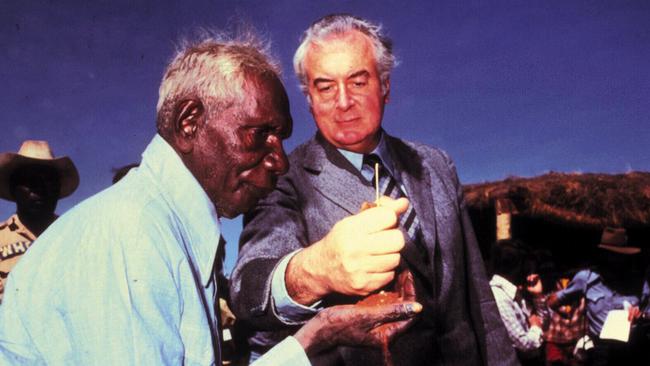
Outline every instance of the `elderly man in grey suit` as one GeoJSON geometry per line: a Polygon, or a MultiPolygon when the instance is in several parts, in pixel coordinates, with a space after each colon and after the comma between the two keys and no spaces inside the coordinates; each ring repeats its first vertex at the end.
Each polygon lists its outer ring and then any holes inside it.
{"type": "MultiPolygon", "coordinates": [[[[234,311],[243,320],[260,331],[249,340],[254,352],[261,353],[323,308],[335,304],[353,301],[391,285],[397,273],[407,269],[413,274],[417,300],[425,306],[415,324],[391,343],[390,352],[394,363],[400,365],[500,365],[517,363],[488,285],[483,264],[462,199],[461,189],[453,163],[445,153],[435,148],[398,139],[387,134],[381,127],[384,107],[389,98],[391,69],[394,63],[391,42],[382,35],[379,26],[351,15],[329,15],[317,21],[306,31],[294,57],[294,67],[318,127],[316,136],[296,149],[290,156],[290,172],[280,179],[276,190],[261,202],[246,216],[239,259],[232,277],[234,311]],[[376,211],[371,222],[364,213],[357,213],[363,201],[374,201],[375,191],[372,183],[375,178],[391,209],[376,211]]],[[[340,347],[326,357],[311,360],[316,364],[374,365],[384,362],[380,350],[358,347],[340,347]]]]}

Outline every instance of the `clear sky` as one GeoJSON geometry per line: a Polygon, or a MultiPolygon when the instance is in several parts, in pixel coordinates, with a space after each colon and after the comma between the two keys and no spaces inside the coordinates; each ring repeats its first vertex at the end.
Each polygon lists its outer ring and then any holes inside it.
{"type": "MultiPolygon", "coordinates": [[[[349,12],[383,24],[394,43],[394,50],[400,63],[391,76],[391,99],[384,116],[384,126],[389,133],[444,148],[454,158],[463,184],[496,180],[512,175],[533,176],[549,171],[622,173],[631,170],[650,171],[650,1],[379,1],[287,1],[206,1],[111,1],[1,0],[0,13],[0,152],[17,151],[23,139],[48,139],[56,155],[70,155],[79,169],[82,183],[75,194],[59,202],[59,214],[110,184],[113,168],[136,161],[154,133],[155,107],[160,77],[177,41],[199,27],[225,29],[243,19],[272,40],[274,53],[281,60],[295,124],[293,135],[285,145],[289,151],[315,133],[315,127],[290,65],[301,32],[316,19],[331,12],[349,12]]],[[[225,235],[229,243],[226,270],[232,269],[241,222],[236,220],[223,223],[225,235]]],[[[0,219],[6,218],[15,210],[12,202],[0,201],[0,219]]]]}

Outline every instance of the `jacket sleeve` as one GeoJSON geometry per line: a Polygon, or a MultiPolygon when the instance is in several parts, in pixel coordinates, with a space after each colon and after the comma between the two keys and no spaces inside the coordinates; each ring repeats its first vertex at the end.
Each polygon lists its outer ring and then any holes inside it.
{"type": "Polygon", "coordinates": [[[515,348],[520,351],[529,354],[540,349],[542,345],[542,329],[537,326],[528,326],[526,322],[527,318],[521,318],[517,315],[523,313],[520,306],[499,289],[493,287],[492,289],[501,318],[512,342],[515,348]]]}
{"type": "Polygon", "coordinates": [[[260,329],[278,329],[285,326],[274,312],[271,296],[271,284],[274,269],[285,256],[308,245],[305,225],[300,207],[298,193],[291,174],[280,178],[276,189],[267,197],[259,202],[257,206],[244,217],[244,227],[240,239],[240,249],[238,261],[233,271],[230,288],[233,309],[238,318],[260,329]]]}

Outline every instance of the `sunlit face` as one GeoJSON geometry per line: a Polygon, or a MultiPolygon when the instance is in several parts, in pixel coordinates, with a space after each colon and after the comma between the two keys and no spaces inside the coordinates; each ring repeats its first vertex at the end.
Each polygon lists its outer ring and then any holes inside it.
{"type": "Polygon", "coordinates": [[[236,103],[217,115],[208,114],[204,127],[199,130],[195,147],[194,168],[192,172],[215,205],[219,215],[231,218],[247,211],[260,199],[272,191],[277,183],[277,178],[288,170],[288,162],[282,146],[282,141],[291,135],[292,123],[287,95],[280,81],[274,77],[257,77],[248,82],[244,90],[245,97],[241,103],[236,103]]]}
{"type": "Polygon", "coordinates": [[[311,111],[319,130],[326,140],[338,148],[361,153],[371,152],[378,143],[384,107],[388,99],[389,84],[387,80],[384,93],[377,69],[373,45],[367,36],[357,31],[351,31],[342,35],[333,35],[321,42],[310,44],[305,57],[304,66],[306,72],[308,87],[307,91],[311,101],[311,111]]]}

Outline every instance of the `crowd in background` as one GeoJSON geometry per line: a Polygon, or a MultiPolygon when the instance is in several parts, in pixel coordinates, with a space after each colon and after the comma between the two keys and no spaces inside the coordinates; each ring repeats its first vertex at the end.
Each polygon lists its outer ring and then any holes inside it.
{"type": "Polygon", "coordinates": [[[596,256],[589,267],[558,272],[552,263],[537,251],[518,240],[500,240],[492,246],[490,269],[493,275],[490,283],[503,321],[522,364],[529,365],[602,365],[636,364],[643,365],[650,363],[650,329],[648,319],[650,292],[647,256],[639,249],[628,242],[625,228],[604,228],[596,256]],[[623,311],[624,317],[614,326],[628,336],[626,340],[612,340],[602,329],[611,311],[623,311]],[[629,321],[631,329],[625,332],[625,321],[629,321]]]}

